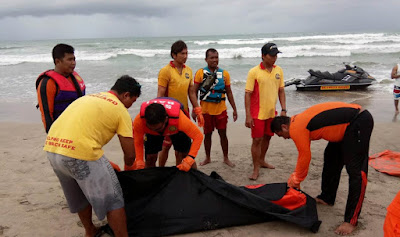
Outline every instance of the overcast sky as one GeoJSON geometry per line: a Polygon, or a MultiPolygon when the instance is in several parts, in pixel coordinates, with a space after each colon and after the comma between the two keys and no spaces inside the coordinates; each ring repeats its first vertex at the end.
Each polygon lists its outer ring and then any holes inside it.
{"type": "Polygon", "coordinates": [[[160,36],[180,36],[262,33],[301,32],[343,32],[374,31],[400,31],[400,0],[253,0],[216,0],[210,1],[200,0],[81,0],[0,0],[0,40],[14,40],[84,38],[160,36]]]}

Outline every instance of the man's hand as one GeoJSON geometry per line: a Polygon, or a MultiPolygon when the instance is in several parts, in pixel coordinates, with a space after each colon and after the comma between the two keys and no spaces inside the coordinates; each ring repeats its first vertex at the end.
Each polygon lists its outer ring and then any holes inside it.
{"type": "Polygon", "coordinates": [[[130,166],[129,166],[125,164],[124,167],[124,171],[128,171],[135,170],[134,168],[134,164],[130,166]]]}
{"type": "Polygon", "coordinates": [[[132,166],[134,171],[135,170],[143,169],[145,168],[145,164],[143,160],[135,160],[134,164],[132,166]]]}
{"type": "Polygon", "coordinates": [[[195,122],[197,121],[196,118],[197,117],[195,112],[194,111],[193,109],[191,114],[192,118],[195,122]]]}
{"type": "Polygon", "coordinates": [[[118,171],[119,173],[121,171],[120,167],[116,164],[111,161],[109,161],[109,162],[114,170],[118,171]]]}
{"type": "Polygon", "coordinates": [[[198,126],[201,127],[205,126],[204,125],[204,118],[203,116],[201,107],[200,106],[193,109],[195,110],[193,110],[195,113],[197,117],[198,126]]]}
{"type": "Polygon", "coordinates": [[[238,117],[237,112],[235,109],[233,112],[233,121],[235,122],[236,121],[238,117]]]}
{"type": "Polygon", "coordinates": [[[300,189],[300,183],[297,179],[294,173],[292,174],[291,175],[287,182],[289,187],[296,188],[300,189]]]}
{"type": "Polygon", "coordinates": [[[179,170],[187,172],[191,169],[192,166],[195,162],[195,160],[189,156],[188,156],[182,160],[182,163],[176,166],[179,170]]]}
{"type": "Polygon", "coordinates": [[[249,128],[255,127],[254,126],[254,121],[252,117],[250,116],[246,116],[245,126],[249,128]]]}

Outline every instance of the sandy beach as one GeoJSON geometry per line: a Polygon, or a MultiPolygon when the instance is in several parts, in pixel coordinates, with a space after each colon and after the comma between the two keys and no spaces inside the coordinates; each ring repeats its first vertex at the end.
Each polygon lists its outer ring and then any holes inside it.
{"type": "MultiPolygon", "coordinates": [[[[77,215],[70,213],[59,183],[42,149],[46,134],[41,124],[39,112],[31,108],[22,113],[20,108],[29,108],[25,105],[15,108],[16,105],[0,105],[2,117],[0,121],[1,137],[0,158],[0,200],[2,204],[0,210],[0,236],[83,236],[83,228],[77,215]],[[15,111],[17,118],[13,116],[13,121],[7,118],[6,108],[10,111],[15,111]]],[[[267,183],[286,182],[296,163],[297,151],[292,141],[283,139],[276,136],[272,138],[270,148],[267,154],[267,160],[276,166],[275,170],[262,169],[258,181],[249,181],[248,176],[252,170],[250,147],[251,142],[250,130],[245,127],[243,122],[234,123],[229,121],[228,132],[230,151],[230,158],[236,165],[233,169],[222,163],[222,154],[217,133],[213,135],[212,163],[205,166],[199,166],[199,170],[207,174],[216,171],[228,182],[237,185],[267,183]]],[[[319,232],[315,235],[308,230],[286,223],[279,221],[246,226],[233,227],[211,231],[186,234],[182,236],[192,237],[217,236],[336,236],[333,231],[343,220],[348,188],[348,178],[344,168],[336,202],[333,207],[323,206],[318,206],[319,218],[322,222],[319,232]]],[[[363,208],[360,216],[358,229],[354,232],[353,236],[383,236],[382,228],[386,212],[386,208],[400,188],[399,177],[394,177],[380,173],[369,167],[368,184],[363,208]]],[[[371,141],[370,151],[371,155],[387,149],[396,151],[400,151],[400,144],[398,140],[400,117],[394,116],[393,100],[389,97],[378,99],[369,99],[361,101],[356,101],[372,112],[375,120],[375,126],[371,141]]],[[[318,195],[320,191],[321,175],[323,162],[323,152],[327,142],[323,141],[313,141],[312,146],[312,153],[313,157],[307,179],[302,184],[302,189],[312,196],[318,195]]],[[[113,139],[105,148],[105,153],[108,158],[123,167],[122,153],[117,139],[113,139]]],[[[202,147],[197,158],[198,162],[204,160],[204,148],[202,147]]],[[[174,159],[170,159],[166,165],[173,165],[174,159]]],[[[97,224],[105,223],[99,221],[94,217],[97,224]]]]}

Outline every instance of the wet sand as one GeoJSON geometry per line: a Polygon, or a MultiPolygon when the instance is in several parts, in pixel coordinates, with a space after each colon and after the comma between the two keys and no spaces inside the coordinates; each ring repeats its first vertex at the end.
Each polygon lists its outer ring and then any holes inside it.
{"type": "MultiPolygon", "coordinates": [[[[0,236],[83,236],[83,229],[78,216],[69,212],[64,196],[58,181],[51,168],[45,154],[42,150],[46,134],[40,121],[40,113],[35,109],[33,104],[0,104],[1,153],[0,166],[0,201],[3,205],[0,209],[0,236]],[[15,111],[11,115],[9,111],[15,111]]],[[[207,174],[216,171],[228,182],[237,185],[241,185],[265,183],[286,182],[296,163],[297,151],[292,141],[283,139],[276,136],[272,138],[270,148],[267,154],[267,161],[276,166],[275,170],[262,169],[258,181],[250,181],[248,177],[252,170],[250,147],[251,141],[250,130],[245,127],[243,121],[233,123],[230,119],[228,129],[228,134],[230,149],[229,154],[230,158],[236,165],[233,169],[222,163],[222,153],[219,142],[218,134],[214,133],[211,159],[211,163],[205,166],[199,166],[199,170],[207,174]]],[[[309,231],[291,224],[278,221],[253,225],[233,227],[211,231],[181,235],[190,237],[219,236],[336,236],[333,232],[342,221],[347,197],[348,183],[348,178],[344,168],[336,202],[332,207],[318,205],[319,218],[322,222],[319,232],[315,235],[309,231]]],[[[358,229],[354,232],[353,236],[383,236],[382,228],[387,207],[400,188],[399,178],[379,173],[369,166],[368,184],[363,208],[360,216],[358,229]]],[[[373,114],[375,121],[375,127],[371,138],[370,155],[388,149],[400,152],[400,143],[398,139],[400,128],[400,116],[394,116],[393,100],[389,97],[375,99],[365,99],[357,101],[373,114]]],[[[323,162],[323,152],[327,142],[323,141],[313,141],[312,146],[312,159],[308,176],[302,184],[302,189],[312,196],[318,195],[320,191],[321,175],[323,162]]],[[[105,153],[108,158],[121,166],[124,164],[121,150],[118,140],[114,138],[105,148],[105,153]]],[[[204,148],[202,147],[196,160],[200,163],[204,158],[204,148]]],[[[174,160],[171,152],[167,165],[173,166],[174,160]]],[[[94,217],[97,224],[105,223],[99,221],[94,217]]],[[[239,114],[242,120],[245,115],[239,114]]]]}

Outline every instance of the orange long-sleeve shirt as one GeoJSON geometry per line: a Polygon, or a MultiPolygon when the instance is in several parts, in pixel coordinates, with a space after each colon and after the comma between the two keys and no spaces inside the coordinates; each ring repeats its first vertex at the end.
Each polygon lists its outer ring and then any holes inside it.
{"type": "Polygon", "coordinates": [[[339,142],[343,139],[346,129],[349,124],[357,115],[361,109],[361,106],[356,104],[350,104],[342,102],[328,102],[313,106],[301,113],[292,117],[290,122],[289,133],[295,144],[298,150],[298,157],[295,171],[291,176],[299,183],[305,179],[308,173],[309,165],[311,158],[311,148],[310,150],[311,140],[316,140],[323,139],[332,142],[339,142]]]}
{"type": "MultiPolygon", "coordinates": [[[[197,156],[199,150],[203,140],[203,135],[197,126],[185,115],[183,111],[180,111],[179,118],[178,127],[178,131],[184,132],[186,135],[192,139],[192,143],[188,155],[195,157],[197,156]]],[[[136,159],[143,160],[144,154],[144,134],[160,135],[160,134],[147,128],[145,120],[140,117],[139,113],[135,118],[133,123],[135,151],[136,155],[136,159]]]]}

